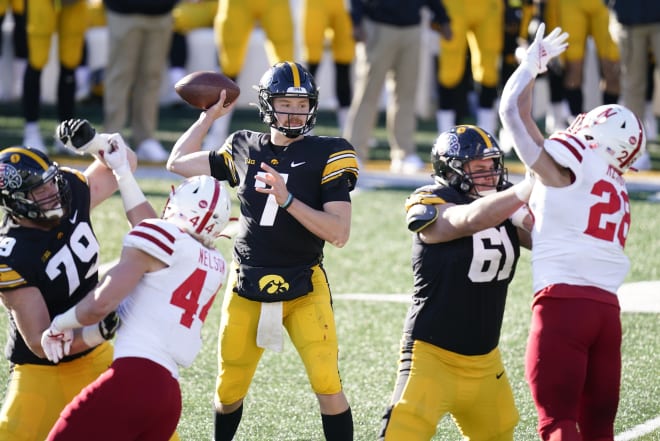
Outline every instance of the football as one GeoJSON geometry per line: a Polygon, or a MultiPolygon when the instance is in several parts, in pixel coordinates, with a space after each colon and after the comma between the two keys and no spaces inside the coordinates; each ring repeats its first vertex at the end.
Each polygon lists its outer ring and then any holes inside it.
{"type": "Polygon", "coordinates": [[[224,88],[226,91],[225,107],[234,102],[240,94],[240,88],[233,80],[219,72],[213,71],[196,71],[187,75],[176,83],[174,87],[178,95],[185,101],[192,106],[203,110],[207,109],[218,101],[221,92],[224,88]]]}

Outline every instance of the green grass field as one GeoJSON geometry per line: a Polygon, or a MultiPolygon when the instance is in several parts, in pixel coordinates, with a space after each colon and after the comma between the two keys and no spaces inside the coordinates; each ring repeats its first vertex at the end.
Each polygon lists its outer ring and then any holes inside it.
{"type": "MultiPolygon", "coordinates": [[[[393,387],[401,328],[407,304],[393,302],[344,300],[338,294],[335,303],[340,346],[340,367],[346,391],[353,409],[356,440],[373,440],[376,436],[380,418],[393,387]]],[[[408,191],[358,191],[354,198],[354,218],[351,239],[344,249],[326,248],[326,265],[334,293],[408,293],[412,283],[410,265],[410,238],[403,225],[403,201],[408,191]]],[[[287,342],[283,353],[265,352],[246,401],[243,420],[236,440],[323,440],[316,400],[308,385],[303,367],[293,347],[287,342]]],[[[624,363],[622,393],[616,428],[618,434],[660,415],[660,384],[658,314],[625,314],[623,318],[624,334],[624,363]]],[[[535,440],[535,411],[523,377],[523,358],[530,314],[531,283],[528,252],[524,251],[510,292],[500,345],[522,419],[516,429],[516,440],[535,440]]],[[[216,334],[219,323],[221,298],[217,299],[205,325],[203,350],[191,368],[182,371],[181,381],[184,398],[184,408],[178,431],[183,440],[208,440],[213,432],[212,401],[216,369],[216,334]]],[[[633,227],[626,247],[633,262],[628,281],[660,279],[660,257],[657,233],[660,229],[656,204],[635,200],[632,204],[633,227]]],[[[95,230],[101,244],[103,262],[109,262],[118,256],[122,235],[129,230],[123,215],[120,198],[116,196],[100,206],[93,214],[95,230]]],[[[145,180],[140,182],[158,211],[163,207],[171,181],[145,180]]],[[[450,421],[444,419],[434,440],[459,440],[460,436],[450,421]]],[[[230,257],[230,241],[220,239],[219,246],[226,257],[230,257]]],[[[660,439],[660,430],[636,439],[647,441],[660,439]]],[[[8,366],[5,362],[0,378],[5,379],[8,366]]]]}
{"type": "MultiPolygon", "coordinates": [[[[410,265],[410,237],[404,226],[403,202],[410,190],[359,190],[353,197],[354,212],[351,239],[343,250],[327,245],[325,264],[336,299],[335,305],[340,347],[340,366],[344,386],[353,410],[356,441],[375,440],[383,411],[389,399],[395,378],[399,339],[407,304],[381,301],[353,301],[340,298],[343,293],[401,294],[410,292],[412,281],[410,265]]],[[[283,353],[265,352],[246,400],[243,419],[235,440],[252,441],[279,440],[323,440],[322,429],[316,400],[308,384],[302,364],[292,346],[287,341],[283,353]]],[[[615,433],[622,433],[660,415],[660,331],[658,314],[624,313],[623,370],[621,398],[615,433]]],[[[521,416],[515,440],[535,440],[536,413],[523,376],[523,361],[530,316],[531,276],[528,251],[523,251],[514,281],[511,285],[500,346],[521,416]]],[[[216,338],[222,299],[219,295],[208,317],[203,334],[204,346],[193,366],[182,371],[181,383],[185,408],[177,431],[183,440],[198,441],[211,439],[213,428],[212,403],[216,370],[216,338]]],[[[660,250],[658,205],[641,199],[631,201],[632,227],[626,250],[633,263],[627,281],[660,280],[660,250]]],[[[101,244],[102,262],[110,262],[118,256],[122,237],[128,230],[120,199],[115,195],[93,212],[94,229],[101,244]]],[[[196,115],[179,110],[179,117],[171,116],[161,124],[160,138],[171,145],[196,115]]],[[[163,207],[172,180],[141,180],[141,185],[158,211],[163,207]]],[[[15,115],[2,111],[0,115],[0,139],[4,144],[20,142],[21,127],[15,115]]],[[[460,436],[449,419],[444,418],[434,440],[459,441],[460,436]]],[[[430,128],[419,133],[420,148],[429,148],[434,133],[430,128]]],[[[327,115],[322,115],[319,134],[334,134],[327,115]]],[[[646,441],[660,440],[660,429],[651,433],[630,439],[646,441]]],[[[227,259],[231,257],[229,240],[220,240],[218,245],[227,259]]],[[[4,388],[8,367],[6,360],[0,367],[0,385],[4,388]]],[[[98,124],[100,114],[91,112],[83,115],[98,124]]],[[[3,314],[0,325],[6,328],[6,318],[3,314]]],[[[375,155],[385,150],[378,148],[375,155]]]]}

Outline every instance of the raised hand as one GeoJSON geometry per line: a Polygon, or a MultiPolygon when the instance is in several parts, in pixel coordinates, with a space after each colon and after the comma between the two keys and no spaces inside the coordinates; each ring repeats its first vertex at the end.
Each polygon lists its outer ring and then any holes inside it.
{"type": "Polygon", "coordinates": [[[547,71],[547,66],[550,60],[565,51],[568,46],[567,40],[569,35],[558,27],[554,28],[551,33],[544,37],[545,27],[545,23],[540,23],[534,40],[528,48],[526,52],[521,58],[521,66],[527,70],[534,76],[547,71]]]}
{"type": "Polygon", "coordinates": [[[56,135],[67,149],[78,155],[82,155],[86,153],[91,154],[95,154],[107,147],[107,142],[105,138],[97,134],[93,126],[86,119],[69,119],[60,123],[56,129],[56,135]]]}
{"type": "Polygon", "coordinates": [[[69,329],[62,331],[57,328],[52,322],[51,326],[42,333],[41,342],[42,348],[48,360],[54,363],[58,363],[63,357],[69,354],[73,339],[73,330],[69,329]]]}
{"type": "Polygon", "coordinates": [[[126,173],[130,173],[130,166],[127,154],[128,147],[120,134],[116,133],[110,135],[107,139],[109,146],[108,148],[104,149],[103,158],[108,166],[118,176],[126,173]]]}

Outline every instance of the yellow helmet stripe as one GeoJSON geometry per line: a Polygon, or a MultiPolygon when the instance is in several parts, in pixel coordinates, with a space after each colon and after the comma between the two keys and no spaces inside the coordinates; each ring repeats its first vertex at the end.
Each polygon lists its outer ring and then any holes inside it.
{"type": "Polygon", "coordinates": [[[49,165],[37,154],[27,149],[20,147],[10,147],[5,149],[0,153],[20,153],[25,155],[31,158],[41,166],[43,170],[47,170],[49,165]]]}
{"type": "Polygon", "coordinates": [[[476,125],[472,127],[480,134],[486,145],[487,149],[489,149],[493,147],[491,140],[487,133],[482,129],[476,125]]]}
{"type": "Polygon", "coordinates": [[[288,63],[292,71],[293,77],[293,86],[295,87],[299,87],[301,86],[300,73],[296,64],[292,62],[286,62],[288,63]]]}

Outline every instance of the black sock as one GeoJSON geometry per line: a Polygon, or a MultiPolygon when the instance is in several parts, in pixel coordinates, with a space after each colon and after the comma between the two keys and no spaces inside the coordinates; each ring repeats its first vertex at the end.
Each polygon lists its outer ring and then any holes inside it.
{"type": "Polygon", "coordinates": [[[242,403],[239,408],[233,412],[228,414],[221,414],[216,412],[215,417],[215,441],[231,441],[233,438],[236,432],[242,416],[243,406],[242,403]]]}
{"type": "Polygon", "coordinates": [[[569,105],[570,111],[573,116],[576,116],[583,112],[583,97],[581,88],[572,88],[574,89],[565,88],[564,92],[569,105]]]}
{"type": "Polygon", "coordinates": [[[603,104],[617,104],[619,99],[619,95],[617,94],[609,93],[605,91],[604,91],[602,96],[603,104]]]}
{"type": "Polygon", "coordinates": [[[339,414],[331,415],[321,414],[324,434],[327,441],[353,441],[353,422],[350,406],[347,410],[339,414]]]}

